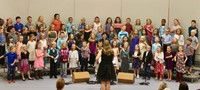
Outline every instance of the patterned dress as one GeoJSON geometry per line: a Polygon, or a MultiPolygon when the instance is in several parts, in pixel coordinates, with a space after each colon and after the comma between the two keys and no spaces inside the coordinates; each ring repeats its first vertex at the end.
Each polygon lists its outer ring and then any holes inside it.
{"type": "Polygon", "coordinates": [[[180,52],[177,53],[176,67],[176,71],[180,73],[184,73],[185,71],[185,65],[184,61],[186,60],[184,60],[185,54],[186,53],[180,52]]]}

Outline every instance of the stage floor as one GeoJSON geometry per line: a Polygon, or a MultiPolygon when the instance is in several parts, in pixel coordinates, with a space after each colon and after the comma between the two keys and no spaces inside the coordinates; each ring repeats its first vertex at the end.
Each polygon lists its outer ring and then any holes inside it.
{"type": "MultiPolygon", "coordinates": [[[[16,83],[14,83],[8,84],[5,80],[1,79],[0,80],[0,90],[56,90],[56,85],[55,87],[56,81],[56,79],[49,79],[48,75],[47,77],[46,75],[43,80],[38,80],[28,81],[28,80],[24,82],[25,81],[19,80],[17,80],[16,83]]],[[[111,90],[157,90],[158,84],[161,81],[157,81],[152,78],[149,82],[150,82],[149,86],[142,86],[138,84],[144,80],[140,79],[136,79],[135,83],[133,84],[124,84],[118,83],[117,85],[113,85],[111,86],[111,90]]],[[[91,85],[84,83],[76,83],[74,84],[66,85],[64,90],[100,90],[100,84],[91,85]]],[[[168,87],[172,90],[178,90],[179,83],[177,83],[174,81],[170,81],[170,82],[163,80],[164,81],[168,84],[168,87]]],[[[192,83],[188,82],[188,84],[190,88],[190,90],[195,90],[200,89],[200,82],[196,82],[192,83]]],[[[68,78],[71,76],[67,76],[69,77],[65,79],[67,83],[68,82],[71,81],[71,78],[68,78]]],[[[95,79],[94,75],[91,75],[91,80],[95,80],[95,79]]]]}

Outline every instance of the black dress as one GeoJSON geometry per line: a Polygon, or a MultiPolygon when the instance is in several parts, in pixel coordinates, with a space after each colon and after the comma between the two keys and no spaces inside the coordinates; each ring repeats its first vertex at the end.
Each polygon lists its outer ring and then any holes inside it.
{"type": "Polygon", "coordinates": [[[113,54],[109,55],[109,56],[105,54],[104,55],[104,51],[102,51],[101,62],[99,66],[98,72],[97,75],[97,80],[100,81],[106,81],[107,80],[116,81],[116,75],[112,61],[114,56],[113,54]]]}

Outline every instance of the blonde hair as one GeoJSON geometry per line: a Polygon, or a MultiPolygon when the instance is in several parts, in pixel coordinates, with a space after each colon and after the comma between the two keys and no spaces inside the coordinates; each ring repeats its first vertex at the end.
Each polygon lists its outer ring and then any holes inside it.
{"type": "Polygon", "coordinates": [[[54,45],[56,45],[56,42],[51,42],[51,46],[54,45]]]}
{"type": "Polygon", "coordinates": [[[191,32],[194,32],[196,34],[197,33],[197,29],[192,29],[191,32]]]}
{"type": "Polygon", "coordinates": [[[107,40],[106,39],[103,43],[103,46],[105,54],[109,56],[114,53],[113,52],[113,51],[109,41],[107,40]]]}
{"type": "Polygon", "coordinates": [[[65,80],[62,78],[58,79],[56,82],[56,86],[57,90],[62,90],[64,88],[65,84],[65,80]]]}
{"type": "Polygon", "coordinates": [[[28,46],[24,45],[26,44],[23,44],[20,49],[21,53],[22,52],[26,51],[23,49],[28,46]]]}
{"type": "Polygon", "coordinates": [[[66,42],[62,42],[64,43],[61,43],[61,48],[67,48],[63,46],[65,45],[63,44],[68,44],[66,42]]]}
{"type": "Polygon", "coordinates": [[[165,90],[163,89],[167,88],[167,84],[164,82],[160,82],[159,85],[158,90],[165,90]]]}
{"type": "Polygon", "coordinates": [[[97,40],[97,39],[96,35],[93,33],[91,33],[89,39],[88,38],[89,42],[92,38],[92,34],[93,35],[95,36],[94,39],[97,40]]]}

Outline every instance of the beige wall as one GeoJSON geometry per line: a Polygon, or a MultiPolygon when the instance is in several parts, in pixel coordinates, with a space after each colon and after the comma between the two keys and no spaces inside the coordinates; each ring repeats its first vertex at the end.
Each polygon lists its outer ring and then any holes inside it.
{"type": "MultiPolygon", "coordinates": [[[[200,0],[170,0],[170,4],[168,2],[169,0],[0,0],[1,4],[0,7],[2,11],[0,11],[0,17],[5,18],[3,19],[10,17],[14,19],[17,15],[21,16],[22,18],[22,22],[26,24],[26,17],[29,15],[33,17],[33,21],[36,22],[37,18],[41,15],[45,17],[45,21],[48,25],[49,24],[53,18],[54,13],[59,13],[61,16],[61,20],[65,23],[67,22],[67,18],[71,16],[74,17],[74,22],[79,23],[81,18],[85,16],[87,23],[92,23],[93,20],[95,16],[99,16],[101,18],[101,22],[104,23],[107,17],[112,17],[113,19],[117,16],[121,17],[124,23],[126,18],[129,17],[132,19],[132,23],[134,23],[135,19],[139,18],[142,20],[142,24],[144,25],[147,18],[151,18],[153,22],[153,27],[157,27],[160,25],[160,21],[163,17],[164,18],[168,20],[168,8],[170,8],[169,16],[170,26],[174,23],[172,22],[174,18],[178,18],[179,19],[184,30],[183,32],[187,39],[188,36],[187,29],[190,24],[190,21],[193,19],[197,20],[197,24],[199,24],[200,22],[200,17],[197,15],[200,15],[200,4],[199,6],[200,0]]],[[[200,54],[200,50],[198,50],[199,55],[200,54]]]]}

